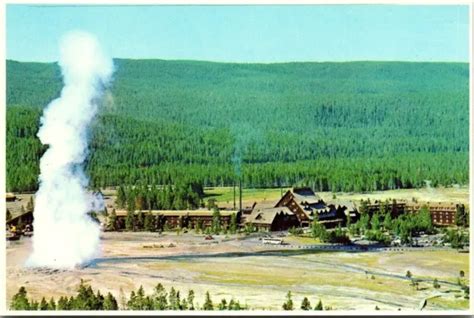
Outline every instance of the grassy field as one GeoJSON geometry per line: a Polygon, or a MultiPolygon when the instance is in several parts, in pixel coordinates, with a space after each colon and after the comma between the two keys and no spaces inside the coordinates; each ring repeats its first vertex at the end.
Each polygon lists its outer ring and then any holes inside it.
{"type": "MultiPolygon", "coordinates": [[[[242,194],[242,200],[244,206],[251,206],[254,202],[269,201],[275,201],[279,199],[289,188],[264,188],[254,189],[244,188],[242,194]]],[[[216,199],[216,200],[220,206],[232,207],[234,202],[234,192],[233,187],[211,187],[209,188],[205,188],[206,200],[211,199],[216,199]]],[[[239,201],[239,192],[237,187],[236,189],[236,204],[238,207],[239,201]]]]}
{"type": "MultiPolygon", "coordinates": [[[[351,200],[358,201],[362,199],[378,200],[393,199],[410,201],[414,198],[419,201],[442,202],[456,202],[469,205],[469,189],[466,185],[462,187],[436,188],[406,189],[380,191],[364,193],[345,193],[317,192],[325,200],[332,200],[334,195],[340,200],[351,200]]],[[[242,195],[243,206],[250,206],[255,202],[275,202],[290,188],[272,188],[252,189],[244,188],[242,195]]],[[[232,187],[214,187],[205,189],[206,196],[206,200],[213,198],[218,202],[219,206],[224,207],[233,207],[234,193],[232,187]]],[[[238,206],[238,188],[236,191],[236,203],[238,206]]]]}

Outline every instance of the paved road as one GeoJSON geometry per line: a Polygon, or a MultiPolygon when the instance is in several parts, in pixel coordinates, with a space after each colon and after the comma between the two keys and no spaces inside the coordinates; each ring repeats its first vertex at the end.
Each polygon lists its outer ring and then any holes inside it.
{"type": "MultiPolygon", "coordinates": [[[[319,250],[342,251],[359,251],[363,252],[368,251],[408,251],[406,252],[415,251],[428,251],[453,250],[449,247],[393,247],[373,246],[351,245],[324,244],[306,245],[291,245],[293,244],[286,245],[284,244],[280,245],[264,244],[270,248],[289,249],[304,249],[319,250]]],[[[469,252],[468,249],[464,251],[469,252]]]]}

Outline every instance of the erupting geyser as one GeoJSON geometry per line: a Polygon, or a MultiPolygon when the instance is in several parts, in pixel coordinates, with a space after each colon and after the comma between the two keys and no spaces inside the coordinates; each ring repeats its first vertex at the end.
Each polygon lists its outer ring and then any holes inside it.
{"type": "Polygon", "coordinates": [[[59,64],[61,68],[64,84],[60,97],[52,101],[44,110],[38,135],[41,143],[50,146],[41,159],[40,166],[40,186],[36,196],[33,244],[33,252],[27,263],[31,267],[72,268],[88,261],[98,254],[100,227],[86,214],[92,210],[101,209],[102,199],[94,196],[87,191],[88,180],[83,171],[83,163],[87,155],[88,135],[89,125],[97,112],[97,103],[110,79],[113,72],[113,61],[103,53],[97,40],[92,34],[74,31],[64,36],[61,42],[59,64]]]}

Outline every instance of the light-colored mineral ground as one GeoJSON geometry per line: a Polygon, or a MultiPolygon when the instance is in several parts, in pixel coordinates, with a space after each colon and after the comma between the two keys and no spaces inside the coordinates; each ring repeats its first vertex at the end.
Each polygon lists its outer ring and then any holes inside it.
{"type": "Polygon", "coordinates": [[[7,303],[21,286],[25,286],[30,297],[40,300],[44,295],[48,300],[51,296],[74,295],[81,278],[90,284],[94,290],[100,289],[102,293],[112,292],[120,303],[142,284],[148,294],[156,284],[161,283],[169,290],[173,285],[184,296],[190,288],[196,292],[196,302],[203,304],[205,292],[210,291],[213,302],[217,303],[223,298],[235,298],[252,309],[269,310],[280,310],[288,291],[292,291],[294,304],[298,309],[304,296],[308,297],[313,307],[320,298],[324,305],[336,310],[374,310],[376,306],[382,310],[419,310],[421,303],[428,298],[427,305],[423,310],[439,310],[468,309],[469,301],[464,299],[461,289],[456,283],[461,270],[465,272],[464,282],[469,284],[469,254],[453,250],[390,252],[320,252],[304,250],[288,251],[265,253],[263,249],[270,249],[260,244],[257,238],[233,237],[226,239],[222,236],[207,242],[202,235],[168,233],[160,235],[156,233],[102,233],[101,256],[89,266],[72,270],[25,269],[24,264],[31,250],[31,239],[23,238],[19,241],[7,242],[7,303]],[[405,276],[408,269],[415,278],[424,279],[416,289],[405,276]],[[435,289],[432,282],[436,277],[441,284],[441,288],[435,289]]]}

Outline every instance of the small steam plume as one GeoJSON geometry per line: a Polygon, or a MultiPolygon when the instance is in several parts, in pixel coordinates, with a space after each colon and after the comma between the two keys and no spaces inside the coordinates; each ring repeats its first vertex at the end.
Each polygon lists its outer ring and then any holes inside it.
{"type": "Polygon", "coordinates": [[[36,197],[33,244],[33,252],[27,262],[27,266],[59,268],[72,268],[88,261],[97,255],[100,235],[100,228],[86,213],[103,208],[102,198],[96,197],[87,191],[88,179],[84,174],[83,165],[87,155],[89,125],[97,113],[98,103],[106,86],[110,81],[113,70],[113,61],[103,53],[97,40],[93,35],[79,31],[74,31],[65,35],[61,40],[59,65],[61,68],[64,84],[60,97],[52,101],[44,110],[38,135],[41,143],[50,146],[41,159],[40,164],[41,173],[39,178],[40,184],[36,197]]]}
{"type": "Polygon", "coordinates": [[[432,184],[431,180],[424,180],[425,184],[427,190],[431,192],[433,191],[433,189],[431,185],[432,184]]]}
{"type": "Polygon", "coordinates": [[[234,174],[238,181],[242,181],[244,178],[243,164],[245,156],[246,156],[250,146],[254,144],[260,144],[264,142],[261,130],[255,127],[256,125],[250,122],[246,122],[240,121],[240,122],[233,124],[230,129],[231,134],[234,138],[233,152],[232,155],[231,162],[234,168],[234,174]]]}

